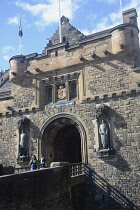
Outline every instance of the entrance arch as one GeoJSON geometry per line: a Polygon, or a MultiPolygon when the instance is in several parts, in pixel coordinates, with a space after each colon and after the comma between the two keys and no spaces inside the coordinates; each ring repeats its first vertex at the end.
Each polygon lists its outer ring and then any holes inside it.
{"type": "Polygon", "coordinates": [[[47,162],[47,166],[48,168],[51,162],[67,161],[65,162],[75,163],[82,162],[87,164],[87,148],[86,133],[84,128],[80,121],[72,115],[66,114],[59,114],[49,119],[43,126],[41,130],[42,135],[39,149],[40,155],[43,154],[46,156],[47,162]]]}

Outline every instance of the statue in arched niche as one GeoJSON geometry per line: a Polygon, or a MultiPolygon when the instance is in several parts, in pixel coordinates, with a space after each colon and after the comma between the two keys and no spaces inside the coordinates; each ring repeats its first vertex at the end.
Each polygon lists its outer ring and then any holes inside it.
{"type": "Polygon", "coordinates": [[[97,156],[101,158],[104,157],[113,156],[113,158],[115,154],[115,150],[113,148],[112,136],[110,136],[111,132],[111,108],[104,104],[101,104],[96,110],[96,115],[98,127],[98,135],[99,147],[97,152],[97,156]]]}
{"type": "Polygon", "coordinates": [[[101,121],[101,124],[99,126],[99,131],[101,143],[101,149],[108,149],[109,147],[109,127],[107,123],[103,118],[101,121]]]}
{"type": "Polygon", "coordinates": [[[28,153],[29,149],[28,146],[29,148],[29,136],[28,138],[29,132],[30,120],[28,118],[24,117],[23,117],[18,121],[19,135],[19,153],[18,158],[19,160],[23,160],[23,161],[27,159],[29,155],[28,153]]]}
{"type": "Polygon", "coordinates": [[[24,130],[22,130],[20,136],[20,140],[19,144],[20,150],[20,156],[27,156],[27,151],[28,143],[28,139],[27,135],[24,130]]]}

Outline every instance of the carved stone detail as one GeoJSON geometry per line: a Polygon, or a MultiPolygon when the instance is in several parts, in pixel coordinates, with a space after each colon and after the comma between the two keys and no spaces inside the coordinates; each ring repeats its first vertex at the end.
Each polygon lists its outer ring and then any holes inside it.
{"type": "Polygon", "coordinates": [[[18,128],[23,130],[24,129],[28,128],[30,124],[30,120],[28,118],[24,117],[22,117],[18,122],[18,128]]]}
{"type": "Polygon", "coordinates": [[[110,113],[110,108],[107,106],[103,104],[104,105],[99,106],[96,110],[96,118],[99,118],[100,116],[109,117],[110,113]]]}

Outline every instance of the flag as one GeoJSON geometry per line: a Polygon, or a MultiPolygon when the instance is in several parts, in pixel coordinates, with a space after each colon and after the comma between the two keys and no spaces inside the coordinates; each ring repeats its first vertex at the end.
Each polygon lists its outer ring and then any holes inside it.
{"type": "Polygon", "coordinates": [[[19,32],[18,33],[21,38],[23,35],[21,23],[21,19],[20,17],[20,21],[19,32]]]}
{"type": "Polygon", "coordinates": [[[46,40],[50,40],[50,38],[46,38],[46,40]]]}
{"type": "Polygon", "coordinates": [[[19,36],[22,37],[23,35],[22,28],[19,27],[19,36]]]}

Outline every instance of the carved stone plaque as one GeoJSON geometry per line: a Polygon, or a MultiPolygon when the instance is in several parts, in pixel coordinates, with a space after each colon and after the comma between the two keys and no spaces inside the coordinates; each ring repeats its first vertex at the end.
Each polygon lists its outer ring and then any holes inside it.
{"type": "Polygon", "coordinates": [[[57,98],[60,99],[65,99],[66,97],[66,87],[65,89],[63,85],[60,85],[58,90],[57,91],[57,98]]]}

